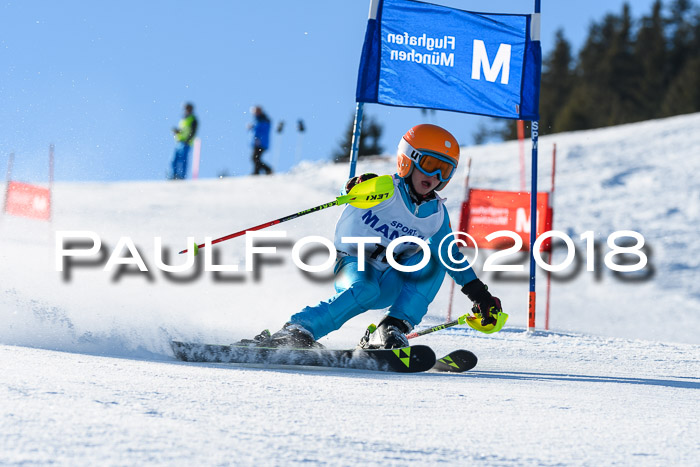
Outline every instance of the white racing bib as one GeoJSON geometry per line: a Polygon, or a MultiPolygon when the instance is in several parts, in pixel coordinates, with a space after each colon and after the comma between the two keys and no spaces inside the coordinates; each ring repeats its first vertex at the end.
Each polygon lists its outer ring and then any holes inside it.
{"type": "MultiPolygon", "coordinates": [[[[345,243],[340,240],[344,237],[379,237],[380,242],[373,242],[364,244],[365,261],[380,271],[386,270],[389,266],[386,257],[386,250],[388,246],[394,239],[405,236],[412,236],[420,238],[426,241],[438,232],[444,221],[443,198],[437,197],[439,207],[436,213],[424,218],[416,217],[406,206],[397,186],[401,179],[394,179],[395,192],[393,197],[372,208],[366,209],[356,208],[350,205],[346,206],[336,224],[334,244],[340,256],[346,255],[358,256],[358,243],[345,243]]],[[[398,244],[394,250],[394,258],[400,262],[418,251],[420,247],[412,242],[406,242],[398,244]]]]}

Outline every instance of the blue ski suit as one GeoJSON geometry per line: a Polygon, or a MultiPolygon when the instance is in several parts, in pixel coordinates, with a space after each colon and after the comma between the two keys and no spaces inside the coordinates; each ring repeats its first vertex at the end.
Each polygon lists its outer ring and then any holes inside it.
{"type": "MultiPolygon", "coordinates": [[[[391,267],[378,267],[365,260],[364,271],[360,271],[358,257],[340,252],[334,268],[336,295],[313,306],[308,306],[292,316],[289,322],[302,326],[313,334],[314,339],[318,339],[339,328],[350,319],[368,310],[389,308],[387,315],[406,321],[413,327],[421,321],[440,288],[446,271],[460,287],[477,278],[472,268],[461,271],[447,269],[441,261],[454,268],[463,269],[467,263],[456,245],[452,245],[452,261],[448,254],[449,240],[443,244],[440,257],[438,250],[442,239],[452,233],[449,216],[442,200],[436,197],[418,204],[410,197],[408,181],[395,174],[395,197],[400,196],[400,200],[415,218],[420,219],[435,215],[440,210],[444,211],[442,223],[436,233],[426,240],[431,252],[430,262],[423,268],[413,272],[402,272],[391,267]]],[[[399,263],[405,266],[417,265],[423,258],[423,252],[419,250],[406,258],[399,259],[399,263]]],[[[388,232],[377,227],[377,235],[388,232]]],[[[367,226],[360,223],[361,231],[366,231],[367,226]]],[[[394,231],[392,237],[405,236],[394,231]]],[[[336,230],[341,227],[342,215],[336,230]]],[[[358,209],[348,205],[345,209],[358,209]]],[[[349,229],[352,235],[352,225],[349,229]]]]}

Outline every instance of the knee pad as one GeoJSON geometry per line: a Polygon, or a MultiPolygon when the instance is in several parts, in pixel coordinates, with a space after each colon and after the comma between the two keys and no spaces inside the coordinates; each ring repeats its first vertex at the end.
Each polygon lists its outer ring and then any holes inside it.
{"type": "Polygon", "coordinates": [[[356,302],[364,309],[370,309],[379,297],[381,292],[378,283],[371,281],[359,281],[352,284],[348,290],[352,295],[356,302]]]}

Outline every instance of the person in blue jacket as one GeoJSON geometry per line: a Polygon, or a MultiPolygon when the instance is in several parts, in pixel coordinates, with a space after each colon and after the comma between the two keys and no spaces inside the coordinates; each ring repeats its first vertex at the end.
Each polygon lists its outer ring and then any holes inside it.
{"type": "MultiPolygon", "coordinates": [[[[490,294],[486,285],[478,279],[455,244],[447,241],[441,246],[441,241],[453,233],[444,200],[436,193],[445,187],[456,172],[460,149],[458,143],[452,134],[437,125],[423,124],[412,127],[400,141],[397,154],[398,172],[393,175],[394,196],[370,209],[361,209],[347,204],[336,225],[335,244],[338,254],[334,270],[336,295],[317,304],[304,308],[290,317],[281,330],[273,334],[264,331],[253,339],[241,342],[253,345],[280,347],[311,348],[321,346],[316,340],[339,328],[350,319],[368,310],[389,308],[374,332],[367,332],[358,345],[363,348],[397,348],[409,345],[406,336],[423,318],[441,286],[446,271],[473,303],[481,317],[481,326],[495,325],[498,313],[502,311],[500,300],[490,294]],[[431,249],[430,262],[424,267],[412,272],[402,272],[388,265],[385,253],[390,242],[396,238],[409,235],[425,240],[431,249]],[[365,244],[362,265],[358,257],[358,243],[343,243],[342,237],[376,237],[379,243],[365,244]]],[[[402,242],[394,251],[394,258],[404,266],[418,265],[424,257],[422,251],[410,242],[402,242]]],[[[348,181],[344,191],[350,191],[355,184],[378,176],[374,174],[363,174],[348,181]]]]}
{"type": "Polygon", "coordinates": [[[254,166],[253,175],[257,175],[263,172],[268,175],[272,173],[272,168],[262,161],[262,155],[264,151],[268,149],[270,140],[270,133],[271,123],[268,117],[260,106],[253,106],[251,111],[255,120],[248,126],[252,133],[252,143],[253,151],[252,158],[254,166]]]}

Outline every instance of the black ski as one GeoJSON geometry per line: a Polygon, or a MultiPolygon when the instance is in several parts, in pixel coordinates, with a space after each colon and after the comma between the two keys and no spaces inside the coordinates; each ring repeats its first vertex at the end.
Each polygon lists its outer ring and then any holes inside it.
{"type": "Polygon", "coordinates": [[[445,356],[437,360],[432,369],[436,371],[445,372],[454,372],[459,373],[467,371],[473,368],[477,365],[478,360],[475,354],[467,350],[461,349],[450,352],[445,356]]]}
{"type": "Polygon", "coordinates": [[[430,347],[419,345],[395,349],[383,349],[371,350],[357,349],[345,350],[272,348],[230,345],[215,345],[172,341],[171,346],[177,359],[190,362],[246,363],[270,365],[317,366],[408,373],[424,372],[434,367],[437,358],[430,347]]]}

